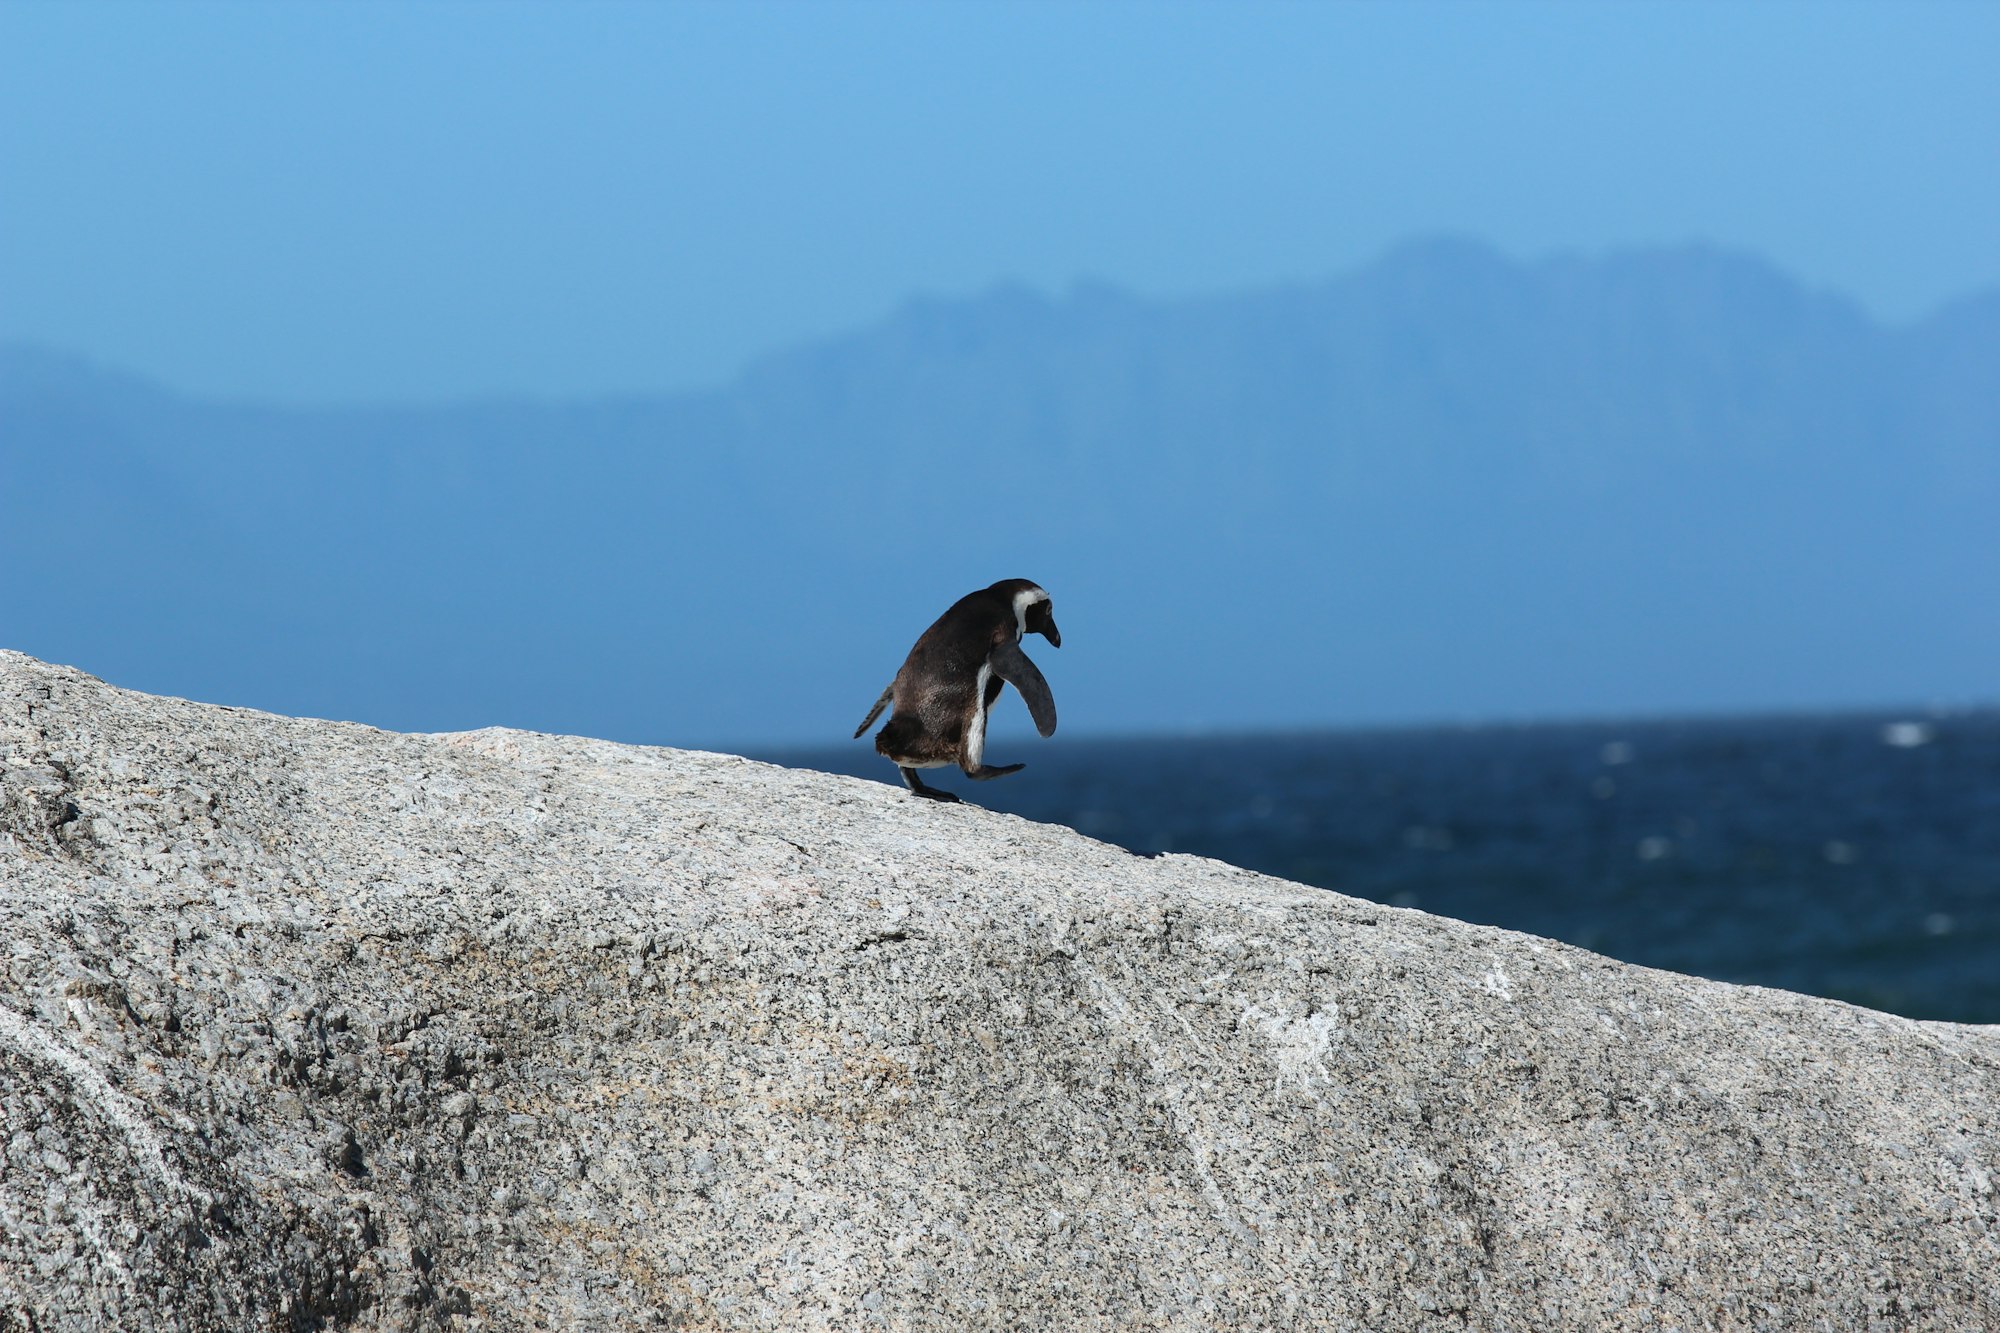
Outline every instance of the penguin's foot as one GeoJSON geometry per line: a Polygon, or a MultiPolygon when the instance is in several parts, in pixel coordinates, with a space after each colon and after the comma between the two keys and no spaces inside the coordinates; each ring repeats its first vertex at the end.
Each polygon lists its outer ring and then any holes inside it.
{"type": "Polygon", "coordinates": [[[967,776],[975,780],[984,781],[1007,775],[1019,771],[1026,766],[1022,762],[1003,766],[987,766],[983,764],[976,768],[966,770],[967,776]]]}
{"type": "Polygon", "coordinates": [[[899,765],[899,770],[912,793],[918,796],[946,803],[960,803],[960,798],[953,793],[927,785],[921,779],[915,769],[899,765]]]}

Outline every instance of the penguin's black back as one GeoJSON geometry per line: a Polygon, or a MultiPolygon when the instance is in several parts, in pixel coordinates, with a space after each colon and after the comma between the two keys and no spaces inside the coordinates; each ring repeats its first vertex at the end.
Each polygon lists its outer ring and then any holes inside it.
{"type": "Polygon", "coordinates": [[[1010,578],[961,597],[918,638],[892,684],[893,711],[889,726],[878,738],[877,750],[909,753],[921,737],[941,748],[939,757],[949,759],[975,711],[997,697],[1003,682],[989,676],[985,698],[978,697],[979,674],[996,644],[1019,638],[1014,600],[1017,593],[1039,587],[1028,580],[1010,578]]]}
{"type": "Polygon", "coordinates": [[[1015,636],[1016,619],[1011,592],[1001,592],[999,584],[962,596],[923,633],[912,648],[897,677],[897,703],[901,707],[904,682],[973,690],[979,670],[996,644],[1015,636]]]}

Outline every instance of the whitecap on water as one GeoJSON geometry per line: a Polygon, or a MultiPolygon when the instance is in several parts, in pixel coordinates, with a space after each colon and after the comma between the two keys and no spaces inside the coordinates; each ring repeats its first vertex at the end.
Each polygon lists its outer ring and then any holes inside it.
{"type": "Polygon", "coordinates": [[[1929,743],[1937,736],[1934,725],[1920,721],[1896,721],[1884,725],[1881,732],[1881,738],[1884,744],[1897,748],[1915,748],[1929,743]]]}

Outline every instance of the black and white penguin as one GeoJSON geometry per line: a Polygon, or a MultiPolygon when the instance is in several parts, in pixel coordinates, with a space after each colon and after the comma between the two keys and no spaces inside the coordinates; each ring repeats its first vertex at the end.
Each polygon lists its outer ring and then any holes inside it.
{"type": "Polygon", "coordinates": [[[1040,633],[1058,648],[1061,642],[1048,593],[1029,580],[1008,578],[959,599],[917,640],[899,671],[854,734],[858,739],[893,700],[892,716],[875,738],[876,751],[898,765],[906,783],[916,795],[943,801],[958,801],[958,796],[924,784],[916,770],[956,763],[971,779],[986,780],[1018,771],[1025,765],[987,766],[983,758],[988,713],[1005,683],[1012,683],[1025,701],[1039,734],[1048,738],[1056,729],[1056,710],[1045,679],[1019,646],[1025,633],[1040,633]]]}

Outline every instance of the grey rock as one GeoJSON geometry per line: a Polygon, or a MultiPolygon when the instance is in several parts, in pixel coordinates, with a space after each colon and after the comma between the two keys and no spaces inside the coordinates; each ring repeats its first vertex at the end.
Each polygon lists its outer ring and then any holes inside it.
{"type": "Polygon", "coordinates": [[[694,1328],[1967,1329],[2000,1324],[2000,1030],[1914,1022],[1828,1001],[1634,968],[1553,942],[1361,902],[1181,855],[1139,859],[1061,828],[909,799],[898,789],[721,756],[504,731],[418,737],[142,696],[12,653],[0,662],[0,1329],[694,1328]]]}

